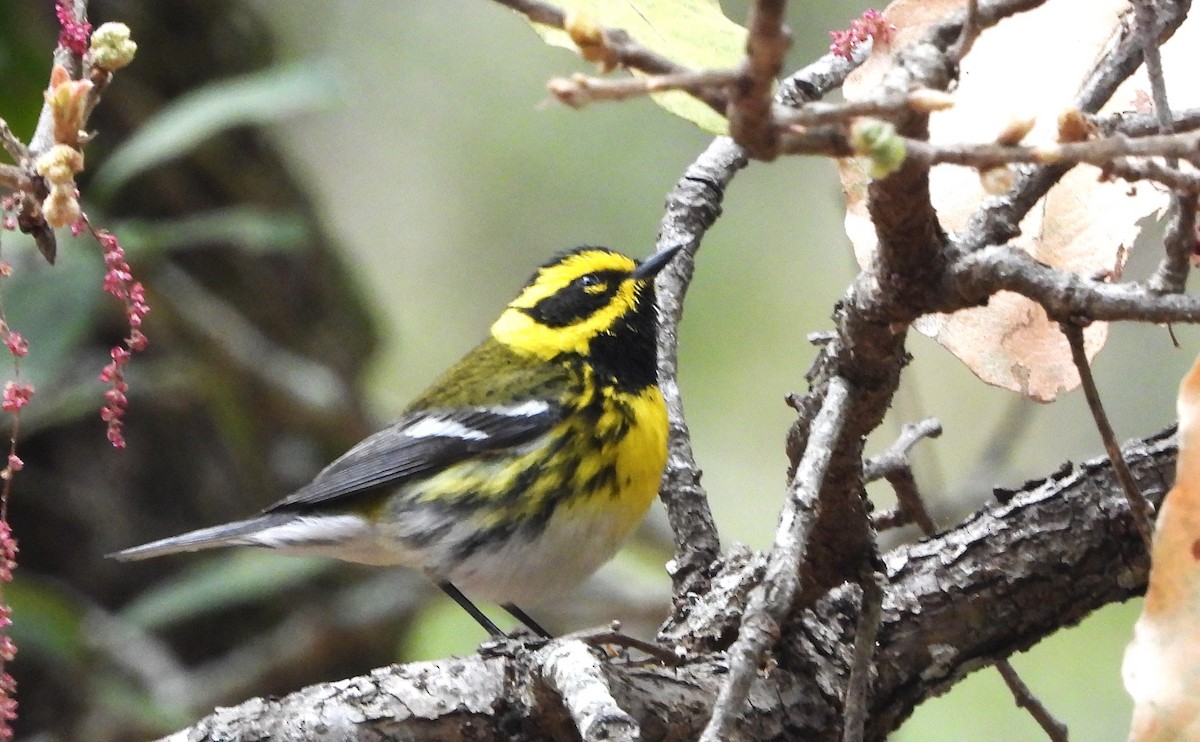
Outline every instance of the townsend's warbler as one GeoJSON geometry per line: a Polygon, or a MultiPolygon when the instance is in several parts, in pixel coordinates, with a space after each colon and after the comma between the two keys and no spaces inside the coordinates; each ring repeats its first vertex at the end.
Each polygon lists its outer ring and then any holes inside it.
{"type": "Polygon", "coordinates": [[[365,439],[323,470],[309,484],[250,519],[207,528],[118,552],[112,556],[125,561],[224,546],[255,546],[377,565],[402,565],[423,571],[494,635],[502,632],[461,593],[498,602],[535,632],[549,634],[514,604],[549,597],[576,585],[609,559],[646,511],[657,491],[666,456],[667,422],[663,398],[657,384],[655,277],[679,249],[662,251],[641,263],[605,248],[583,247],[562,253],[540,267],[491,328],[490,336],[438,379],[391,426],[365,439]]]}

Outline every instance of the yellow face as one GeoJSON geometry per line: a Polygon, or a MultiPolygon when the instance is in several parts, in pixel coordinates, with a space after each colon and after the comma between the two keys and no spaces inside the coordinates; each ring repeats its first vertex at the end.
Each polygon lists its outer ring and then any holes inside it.
{"type": "Polygon", "coordinates": [[[492,336],[515,351],[547,359],[566,353],[586,354],[591,338],[609,331],[618,321],[636,308],[644,282],[630,277],[637,263],[626,256],[600,249],[585,249],[542,268],[514,301],[510,303],[491,329],[492,336]]]}

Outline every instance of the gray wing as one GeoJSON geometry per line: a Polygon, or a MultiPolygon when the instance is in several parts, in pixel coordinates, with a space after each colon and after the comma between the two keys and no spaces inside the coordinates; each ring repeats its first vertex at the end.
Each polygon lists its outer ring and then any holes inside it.
{"type": "Polygon", "coordinates": [[[561,407],[541,400],[531,400],[506,406],[471,407],[448,410],[432,409],[411,413],[387,428],[365,439],[319,473],[312,482],[280,501],[264,509],[264,513],[288,510],[303,510],[338,499],[352,496],[434,472],[477,454],[517,446],[530,441],[546,432],[563,417],[561,407]]]}

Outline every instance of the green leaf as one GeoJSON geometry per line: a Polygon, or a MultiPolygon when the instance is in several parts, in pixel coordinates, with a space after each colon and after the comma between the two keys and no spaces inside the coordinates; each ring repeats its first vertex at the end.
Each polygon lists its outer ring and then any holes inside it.
{"type": "Polygon", "coordinates": [[[169,220],[125,220],[116,225],[113,230],[119,236],[129,258],[135,261],[148,254],[180,250],[216,243],[226,243],[257,253],[278,252],[298,248],[309,241],[308,223],[301,213],[293,211],[272,211],[252,206],[236,206],[169,220]]]}
{"type": "Polygon", "coordinates": [[[259,551],[239,550],[221,555],[185,570],[163,584],[148,590],[121,612],[121,618],[148,630],[168,625],[182,618],[269,598],[335,566],[335,561],[318,558],[304,558],[259,551]]]}
{"type": "MultiPolygon", "coordinates": [[[[695,69],[732,68],[743,58],[747,35],[746,29],[726,18],[716,0],[565,0],[558,3],[564,10],[582,13],[601,26],[623,29],[642,45],[682,65],[695,69]]],[[[727,121],[702,102],[681,91],[672,91],[651,96],[661,107],[711,133],[727,134],[727,121]]],[[[548,44],[576,50],[576,46],[564,31],[536,24],[530,24],[548,44]]]]}
{"type": "Polygon", "coordinates": [[[11,637],[21,650],[52,658],[59,666],[81,661],[85,655],[81,629],[87,607],[66,590],[51,581],[17,571],[13,582],[4,588],[4,598],[12,610],[11,637]]]}
{"type": "MultiPolygon", "coordinates": [[[[99,256],[80,250],[62,250],[57,265],[51,267],[40,260],[28,261],[18,266],[12,275],[4,280],[0,293],[6,320],[11,328],[20,333],[29,341],[30,353],[21,360],[21,376],[43,393],[59,388],[73,369],[75,355],[87,339],[95,324],[101,303],[107,296],[102,289],[104,269],[99,256]]],[[[29,409],[29,415],[38,416],[39,400],[36,395],[29,409]]]]}
{"type": "Polygon", "coordinates": [[[329,62],[311,61],[271,68],[261,72],[216,82],[181,96],[144,124],[111,155],[96,172],[88,196],[102,203],[107,203],[118,189],[146,170],[181,156],[213,135],[237,126],[268,124],[284,120],[298,113],[321,109],[336,101],[339,91],[338,81],[329,62]]]}

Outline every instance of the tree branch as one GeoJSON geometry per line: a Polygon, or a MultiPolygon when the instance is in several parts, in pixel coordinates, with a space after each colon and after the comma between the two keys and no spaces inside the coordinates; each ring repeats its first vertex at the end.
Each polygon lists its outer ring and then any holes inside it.
{"type": "Polygon", "coordinates": [[[826,484],[825,479],[834,448],[841,435],[846,413],[854,395],[852,387],[843,379],[837,378],[830,381],[820,410],[813,421],[807,447],[791,484],[762,582],[752,591],[740,625],[738,639],[730,650],[729,672],[722,685],[712,717],[701,737],[702,742],[717,742],[730,738],[753,679],[757,676],[765,654],[779,639],[781,628],[799,595],[801,574],[812,532],[817,522],[818,497],[826,484]]]}
{"type": "Polygon", "coordinates": [[[1006,246],[986,248],[959,258],[950,265],[945,278],[953,290],[945,296],[955,300],[937,311],[949,311],[983,304],[996,291],[1007,290],[1024,295],[1040,304],[1051,318],[1062,321],[1085,319],[1097,321],[1135,320],[1154,323],[1183,322],[1191,323],[1200,322],[1200,297],[1178,294],[1156,295],[1133,283],[1109,283],[1052,268],[1035,260],[1022,250],[1006,246]]]}
{"type": "MultiPolygon", "coordinates": [[[[622,67],[657,75],[676,75],[694,72],[638,43],[622,29],[601,28],[598,33],[606,55],[610,56],[612,61],[622,67]]],[[[567,14],[555,5],[539,0],[495,0],[499,3],[527,16],[533,22],[571,32],[567,27],[567,14]]],[[[689,92],[721,115],[725,115],[728,97],[722,88],[700,87],[689,92]]]]}
{"type": "Polygon", "coordinates": [[[660,494],[666,508],[675,543],[675,553],[667,568],[672,577],[676,601],[686,601],[689,594],[707,592],[708,567],[720,553],[719,539],[705,492],[700,483],[700,470],[695,460],[678,385],[678,330],[683,311],[683,303],[693,273],[695,256],[704,235],[720,214],[725,190],[734,176],[748,161],[741,149],[728,138],[721,137],[714,140],[701,156],[689,166],[667,198],[667,206],[656,241],[658,251],[681,244],[686,248],[659,276],[657,293],[660,318],[658,345],[658,368],[659,384],[667,404],[669,422],[668,459],[660,494]]]}
{"type": "MultiPolygon", "coordinates": [[[[695,255],[706,232],[719,217],[724,194],[734,176],[750,162],[745,151],[728,137],[719,137],[689,166],[668,196],[656,243],[657,251],[683,243],[685,255],[675,259],[658,279],[658,301],[660,317],[659,368],[660,386],[667,403],[670,426],[668,457],[661,493],[675,540],[675,555],[666,567],[673,580],[676,605],[686,605],[691,596],[708,591],[708,569],[720,553],[719,540],[692,449],[677,381],[678,326],[683,314],[683,303],[694,268],[695,255]]],[[[857,64],[829,53],[780,82],[776,98],[780,104],[793,106],[817,99],[840,85],[857,64]]]]}
{"type": "Polygon", "coordinates": [[[1103,406],[1086,354],[1082,327],[1078,324],[1063,322],[1060,326],[1068,341],[1072,358],[1080,377],[1082,387],[1097,430],[1124,493],[1139,535],[1148,554],[1151,550],[1153,535],[1153,515],[1149,504],[1140,491],[1121,453],[1116,437],[1103,406]]]}
{"type": "MultiPolygon", "coordinates": [[[[875,656],[876,673],[864,739],[884,740],[921,701],[944,692],[973,670],[1021,650],[1106,604],[1128,599],[1144,590],[1149,565],[1106,457],[1063,469],[1042,481],[1032,482],[934,538],[896,548],[883,556],[886,578],[875,656]]],[[[547,736],[575,734],[570,714],[544,678],[547,658],[560,651],[565,638],[537,649],[508,644],[469,657],[386,667],[357,678],[313,686],[274,700],[255,699],[215,713],[167,739],[177,742],[236,738],[290,740],[361,738],[365,735],[417,736],[501,741],[526,733],[547,736]]],[[[760,740],[839,739],[841,731],[840,707],[851,675],[861,590],[837,588],[808,607],[798,606],[787,619],[780,659],[768,678],[755,674],[737,732],[760,740]]],[[[615,704],[636,721],[644,738],[695,738],[709,718],[728,662],[723,655],[706,653],[672,668],[609,661],[596,664],[615,704]]],[[[683,627],[693,639],[706,630],[716,636],[735,628],[747,596],[736,585],[754,584],[763,558],[734,548],[713,580],[711,611],[695,605],[692,617],[707,617],[683,627]]],[[[1170,432],[1125,445],[1124,454],[1141,488],[1157,505],[1174,480],[1175,444],[1170,432]]]]}
{"type": "MultiPolygon", "coordinates": [[[[1065,173],[1069,166],[1052,165],[1026,168],[1019,172],[1017,181],[1005,196],[988,200],[970,219],[966,228],[956,235],[956,243],[968,251],[981,249],[987,246],[1004,244],[1018,235],[1020,221],[1065,173]]],[[[1142,62],[1142,43],[1123,24],[1099,58],[1070,106],[1083,112],[1095,113],[1109,100],[1120,84],[1135,72],[1142,62]]],[[[1158,37],[1162,40],[1169,38],[1186,18],[1190,2],[1169,2],[1160,7],[1158,37]]]]}
{"type": "Polygon", "coordinates": [[[1055,718],[1023,681],[1009,662],[1005,660],[997,662],[996,666],[1000,674],[1013,696],[1018,706],[1026,709],[1047,735],[1051,742],[1068,742],[1068,728],[1061,722],[1055,718]]]}

